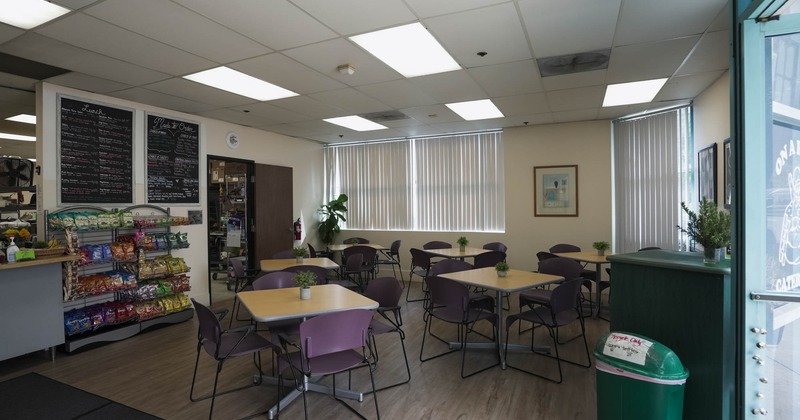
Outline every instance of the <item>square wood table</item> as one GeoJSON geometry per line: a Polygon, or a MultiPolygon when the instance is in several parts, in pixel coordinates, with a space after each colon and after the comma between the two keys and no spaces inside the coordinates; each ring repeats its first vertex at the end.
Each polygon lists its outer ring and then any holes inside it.
{"type": "MultiPolygon", "coordinates": [[[[299,287],[241,292],[237,294],[241,303],[254,319],[259,322],[270,322],[291,319],[300,319],[335,312],[354,309],[374,309],[378,307],[378,302],[336,284],[311,286],[311,298],[307,300],[301,300],[299,296],[299,287]]],[[[304,378],[306,390],[333,395],[333,388],[316,383],[320,378],[304,378]]],[[[363,393],[347,389],[340,389],[336,388],[335,395],[363,402],[363,393]]],[[[303,394],[291,384],[287,387],[292,389],[279,403],[284,407],[303,394]]],[[[278,403],[268,410],[268,418],[273,419],[278,413],[278,403]]],[[[264,383],[277,384],[278,378],[267,376],[261,376],[264,383]]]]}
{"type": "Polygon", "coordinates": [[[474,257],[481,254],[492,251],[482,248],[466,247],[462,252],[459,247],[450,248],[428,249],[424,251],[432,255],[440,257],[449,258],[454,258],[463,259],[467,257],[474,257]]]}
{"type": "Polygon", "coordinates": [[[324,268],[328,270],[338,270],[340,266],[329,258],[304,258],[302,263],[297,263],[295,258],[291,258],[289,259],[266,259],[260,261],[260,269],[265,272],[269,272],[280,271],[290,267],[302,265],[312,265],[324,268]]]}
{"type": "MultiPolygon", "coordinates": [[[[510,269],[505,277],[499,277],[494,267],[476,269],[442,274],[438,276],[453,280],[466,285],[479,287],[496,291],[496,299],[495,306],[498,317],[497,343],[468,343],[468,348],[487,348],[496,347],[499,354],[502,368],[506,368],[505,356],[500,346],[503,339],[503,327],[504,323],[502,299],[502,294],[520,291],[557,282],[565,279],[560,276],[531,272],[522,270],[510,269]]],[[[509,344],[509,350],[529,349],[529,346],[509,344]]],[[[458,347],[458,343],[451,343],[454,347],[458,347]]]]}
{"type": "Polygon", "coordinates": [[[607,253],[601,256],[594,252],[565,252],[563,253],[555,253],[556,256],[572,259],[581,262],[593,264],[595,265],[595,283],[594,287],[595,291],[595,302],[593,306],[592,317],[597,319],[599,312],[601,299],[600,292],[599,283],[601,279],[602,269],[602,264],[610,264],[606,257],[614,254],[607,253]]]}

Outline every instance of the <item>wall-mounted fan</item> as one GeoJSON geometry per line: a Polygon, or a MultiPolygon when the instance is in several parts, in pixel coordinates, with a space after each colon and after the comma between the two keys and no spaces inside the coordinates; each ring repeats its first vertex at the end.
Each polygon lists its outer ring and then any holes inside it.
{"type": "Polygon", "coordinates": [[[16,158],[0,157],[0,186],[9,187],[28,187],[32,185],[34,164],[33,162],[29,160],[16,158]]]}

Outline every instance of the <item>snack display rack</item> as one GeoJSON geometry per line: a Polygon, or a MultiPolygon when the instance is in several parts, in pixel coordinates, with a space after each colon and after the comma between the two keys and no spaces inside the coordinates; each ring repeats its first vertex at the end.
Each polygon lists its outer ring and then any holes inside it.
{"type": "Polygon", "coordinates": [[[82,254],[81,260],[63,263],[65,351],[71,352],[89,344],[122,340],[128,338],[156,325],[179,323],[192,318],[193,311],[186,293],[189,289],[188,268],[182,259],[172,257],[172,250],[189,246],[185,233],[172,232],[171,226],[189,224],[187,219],[170,217],[169,209],[146,204],[114,210],[101,207],[80,205],[61,209],[55,212],[45,212],[47,238],[54,238],[67,245],[68,252],[82,254]]]}

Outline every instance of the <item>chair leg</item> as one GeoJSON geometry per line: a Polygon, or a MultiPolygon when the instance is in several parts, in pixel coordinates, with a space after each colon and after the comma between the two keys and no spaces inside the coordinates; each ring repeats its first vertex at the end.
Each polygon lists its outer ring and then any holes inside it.
{"type": "MultiPolygon", "coordinates": [[[[401,385],[405,384],[410,382],[411,376],[410,367],[408,361],[406,350],[404,343],[403,334],[401,334],[402,330],[398,329],[396,331],[400,337],[400,342],[403,353],[407,371],[407,378],[403,381],[394,384],[381,387],[376,390],[373,384],[373,391],[367,393],[373,393],[381,391],[401,385]]],[[[378,359],[377,351],[377,347],[374,336],[371,336],[372,349],[374,350],[375,358],[374,358],[376,366],[378,359]]]]}
{"type": "MultiPolygon", "coordinates": [[[[465,374],[465,364],[467,345],[467,338],[470,331],[472,331],[476,322],[473,322],[471,327],[468,323],[463,325],[464,330],[464,334],[461,341],[462,353],[461,378],[466,378],[470,377],[476,374],[487,370],[500,364],[500,360],[498,352],[494,352],[497,358],[495,363],[485,367],[479,369],[468,374],[465,374]]],[[[497,328],[497,324],[493,323],[493,340],[496,341],[496,333],[494,329],[497,328]]],[[[498,346],[501,344],[497,342],[498,346]]]]}

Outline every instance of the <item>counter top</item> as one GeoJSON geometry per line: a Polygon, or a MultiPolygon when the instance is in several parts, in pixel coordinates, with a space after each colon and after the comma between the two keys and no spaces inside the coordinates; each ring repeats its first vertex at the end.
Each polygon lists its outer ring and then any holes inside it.
{"type": "Polygon", "coordinates": [[[64,255],[60,256],[52,257],[47,257],[38,259],[23,261],[12,263],[6,263],[0,264],[0,270],[5,270],[14,269],[37,266],[48,264],[59,263],[67,261],[75,261],[81,258],[79,255],[64,255]]]}
{"type": "Polygon", "coordinates": [[[683,252],[668,250],[649,250],[632,253],[612,255],[606,258],[613,263],[616,262],[665,268],[670,268],[726,275],[730,275],[731,260],[727,259],[723,260],[716,264],[705,264],[703,261],[703,254],[694,252],[683,252]]]}

